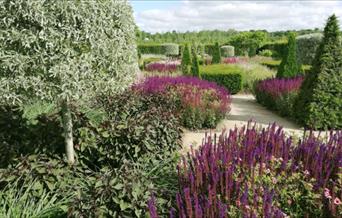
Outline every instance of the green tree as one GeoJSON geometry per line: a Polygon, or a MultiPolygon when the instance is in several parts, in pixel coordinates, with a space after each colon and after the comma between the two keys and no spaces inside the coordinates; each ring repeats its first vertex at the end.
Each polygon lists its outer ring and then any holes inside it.
{"type": "Polygon", "coordinates": [[[189,67],[191,64],[191,56],[190,49],[188,44],[187,43],[184,47],[182,54],[181,67],[182,71],[184,75],[189,75],[190,73],[189,67]]]}
{"type": "Polygon", "coordinates": [[[234,46],[236,55],[246,55],[253,56],[256,54],[256,50],[268,41],[268,33],[264,31],[252,31],[248,32],[241,32],[232,36],[228,41],[228,44],[234,46]]]}
{"type": "Polygon", "coordinates": [[[318,129],[330,129],[328,128],[338,129],[342,129],[342,49],[340,32],[337,17],[333,14],[328,20],[324,30],[324,34],[323,39],[317,50],[312,70],[306,76],[300,91],[296,104],[296,115],[298,120],[306,127],[318,129]]]}
{"type": "Polygon", "coordinates": [[[199,65],[197,53],[194,48],[193,50],[192,54],[193,53],[192,59],[191,72],[192,76],[199,77],[200,77],[199,65]]]}
{"type": "Polygon", "coordinates": [[[214,48],[213,54],[212,61],[213,64],[218,63],[222,62],[221,61],[221,54],[220,47],[218,43],[219,42],[216,42],[214,48]]]}
{"type": "Polygon", "coordinates": [[[134,79],[138,70],[137,61],[137,53],[135,43],[135,27],[131,8],[126,0],[90,1],[54,1],[32,0],[0,0],[0,24],[1,28],[0,37],[0,104],[22,106],[26,104],[35,104],[40,101],[50,103],[61,112],[64,133],[66,154],[69,162],[74,164],[73,126],[72,109],[79,106],[86,107],[91,99],[99,94],[119,92],[126,88],[134,79]]]}
{"type": "Polygon", "coordinates": [[[285,56],[283,58],[277,72],[277,77],[280,78],[289,77],[293,77],[297,75],[300,71],[301,67],[299,65],[297,61],[297,57],[296,52],[297,51],[296,44],[296,39],[295,33],[290,33],[288,37],[288,42],[285,56]]]}

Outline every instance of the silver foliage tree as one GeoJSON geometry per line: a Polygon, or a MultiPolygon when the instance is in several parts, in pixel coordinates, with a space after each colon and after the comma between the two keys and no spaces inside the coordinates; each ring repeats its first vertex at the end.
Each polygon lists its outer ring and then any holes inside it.
{"type": "Polygon", "coordinates": [[[134,79],[138,70],[136,52],[134,28],[134,21],[132,15],[132,9],[126,0],[73,1],[67,0],[50,1],[46,0],[0,0],[0,104],[22,105],[42,101],[54,103],[60,111],[64,130],[66,152],[69,163],[75,162],[74,156],[71,108],[88,102],[91,98],[100,93],[116,93],[125,89],[134,79]]]}

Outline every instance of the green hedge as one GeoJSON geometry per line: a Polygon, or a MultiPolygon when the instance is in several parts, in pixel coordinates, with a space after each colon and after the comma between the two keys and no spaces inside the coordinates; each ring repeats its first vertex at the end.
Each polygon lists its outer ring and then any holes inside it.
{"type": "MultiPolygon", "coordinates": [[[[280,61],[276,60],[271,60],[267,61],[263,61],[259,63],[261,64],[268,67],[269,68],[275,70],[277,70],[280,64],[280,61]]],[[[311,65],[302,65],[302,70],[304,73],[308,73],[311,69],[311,65]]]]}
{"type": "Polygon", "coordinates": [[[219,49],[221,49],[221,53],[222,57],[233,57],[235,54],[235,50],[233,46],[230,46],[226,45],[228,46],[223,46],[219,49]]]}
{"type": "Polygon", "coordinates": [[[201,74],[201,78],[210,81],[215,82],[220,85],[223,86],[228,89],[231,94],[235,94],[242,90],[242,78],[241,74],[237,73],[210,73],[202,72],[201,74]]]}
{"type": "Polygon", "coordinates": [[[138,51],[142,54],[163,54],[161,44],[150,44],[146,45],[140,44],[142,45],[138,45],[138,51]]]}
{"type": "Polygon", "coordinates": [[[264,50],[271,50],[272,52],[272,57],[278,59],[282,59],[283,55],[287,54],[286,53],[287,42],[283,41],[278,41],[280,42],[275,42],[266,44],[261,47],[257,50],[257,54],[258,54],[264,50]]]}
{"type": "Polygon", "coordinates": [[[313,61],[316,53],[316,51],[322,39],[323,35],[320,33],[313,33],[315,34],[310,34],[298,36],[296,39],[297,45],[297,59],[299,63],[304,64],[312,64],[313,61]]]}
{"type": "Polygon", "coordinates": [[[142,54],[157,54],[171,56],[178,56],[180,53],[179,45],[178,44],[170,43],[167,43],[163,44],[142,44],[138,45],[138,52],[142,54]]]}
{"type": "Polygon", "coordinates": [[[167,56],[178,56],[180,52],[179,51],[179,45],[174,43],[165,43],[161,45],[161,49],[163,54],[167,56]]]}

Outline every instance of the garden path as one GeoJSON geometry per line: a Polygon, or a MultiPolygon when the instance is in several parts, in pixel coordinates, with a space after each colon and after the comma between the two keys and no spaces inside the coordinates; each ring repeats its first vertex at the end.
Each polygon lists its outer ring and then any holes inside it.
{"type": "Polygon", "coordinates": [[[271,123],[275,122],[279,125],[283,127],[286,133],[289,133],[299,135],[303,133],[303,129],[302,129],[297,125],[293,122],[285,118],[281,117],[275,113],[269,110],[257,103],[253,95],[248,95],[245,94],[241,95],[233,95],[232,98],[231,110],[227,118],[219,123],[216,129],[203,131],[203,130],[194,132],[188,131],[184,132],[182,141],[183,145],[182,153],[188,151],[191,145],[195,147],[201,144],[206,132],[211,133],[215,133],[219,134],[224,130],[228,130],[235,127],[235,126],[240,127],[248,123],[249,119],[255,121],[262,126],[267,126],[271,123]]]}

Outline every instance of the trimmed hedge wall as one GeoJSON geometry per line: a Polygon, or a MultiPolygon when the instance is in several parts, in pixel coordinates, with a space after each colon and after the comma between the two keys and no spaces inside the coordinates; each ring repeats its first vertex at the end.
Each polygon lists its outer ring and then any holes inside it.
{"type": "Polygon", "coordinates": [[[281,41],[279,42],[275,42],[267,44],[266,44],[258,49],[257,52],[257,54],[264,50],[271,50],[272,52],[272,57],[278,59],[282,59],[283,57],[286,53],[287,42],[281,41]]]}
{"type": "Polygon", "coordinates": [[[164,44],[142,44],[138,45],[138,52],[140,52],[142,54],[155,54],[171,56],[178,56],[180,53],[179,45],[178,44],[170,43],[166,43],[164,44]]]}
{"type": "Polygon", "coordinates": [[[235,56],[235,50],[233,46],[226,45],[228,46],[223,46],[219,49],[221,49],[221,56],[224,57],[231,57],[235,56]]]}
{"type": "Polygon", "coordinates": [[[165,43],[161,45],[161,51],[164,55],[169,56],[178,56],[180,52],[179,51],[179,45],[174,43],[165,43]]]}
{"type": "Polygon", "coordinates": [[[240,74],[236,73],[208,73],[202,72],[201,74],[201,78],[210,81],[215,82],[219,85],[223,86],[228,89],[231,94],[235,94],[242,90],[242,77],[240,74]]]}
{"type": "Polygon", "coordinates": [[[162,54],[162,51],[161,44],[149,44],[147,45],[141,44],[139,45],[138,46],[138,51],[142,54],[162,54]]]}
{"type": "MultiPolygon", "coordinates": [[[[272,61],[264,61],[260,63],[260,64],[265,66],[271,69],[276,70],[277,70],[280,64],[280,61],[274,60],[270,60],[272,61]]],[[[302,69],[301,70],[305,73],[306,73],[310,72],[311,68],[311,65],[302,65],[302,69]]]]}
{"type": "Polygon", "coordinates": [[[313,33],[315,34],[310,34],[298,36],[296,39],[297,45],[297,59],[299,63],[304,64],[311,65],[315,57],[316,51],[323,37],[323,34],[319,33],[313,33]]]}

